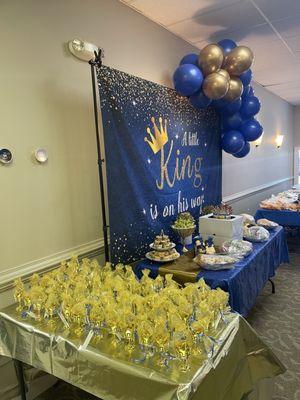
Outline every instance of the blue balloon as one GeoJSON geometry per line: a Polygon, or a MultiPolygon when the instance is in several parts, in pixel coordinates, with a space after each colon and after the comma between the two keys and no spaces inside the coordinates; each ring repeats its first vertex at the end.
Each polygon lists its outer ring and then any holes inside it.
{"type": "Polygon", "coordinates": [[[257,97],[253,96],[248,96],[244,98],[243,97],[242,103],[242,107],[241,105],[240,112],[241,114],[244,119],[248,119],[252,117],[258,113],[260,109],[261,105],[259,100],[257,97]]]}
{"type": "Polygon", "coordinates": [[[237,45],[233,40],[229,39],[224,39],[220,41],[219,40],[218,44],[223,50],[225,54],[227,54],[236,47],[237,47],[237,45]]]}
{"type": "Polygon", "coordinates": [[[250,150],[250,146],[249,142],[245,142],[245,143],[242,149],[238,152],[234,154],[233,155],[233,156],[238,158],[242,158],[249,154],[250,150]]]}
{"type": "Polygon", "coordinates": [[[254,96],[255,93],[253,88],[254,87],[250,86],[249,94],[250,96],[254,96]]]}
{"type": "Polygon", "coordinates": [[[228,129],[238,129],[241,125],[243,121],[242,117],[239,112],[237,112],[233,114],[224,115],[223,118],[223,126],[228,129]]]}
{"type": "Polygon", "coordinates": [[[183,57],[181,61],[180,60],[180,65],[188,64],[192,64],[198,67],[199,67],[198,60],[198,55],[194,53],[190,53],[183,57]]]}
{"type": "Polygon", "coordinates": [[[196,93],[189,97],[189,99],[192,105],[196,108],[204,108],[210,105],[212,101],[212,100],[205,96],[205,94],[201,91],[197,92],[196,93]]]}
{"type": "Polygon", "coordinates": [[[222,111],[229,114],[233,114],[237,112],[240,108],[242,104],[242,100],[243,99],[239,98],[238,99],[232,102],[231,102],[222,109],[222,111]]]}
{"type": "Polygon", "coordinates": [[[258,121],[253,118],[250,119],[243,122],[240,128],[240,130],[246,141],[254,141],[258,139],[262,134],[263,133],[263,129],[261,125],[258,121]]]}
{"type": "Polygon", "coordinates": [[[229,104],[227,100],[220,98],[222,99],[214,100],[212,101],[211,105],[215,108],[219,110],[223,108],[224,107],[229,104]]]}
{"type": "Polygon", "coordinates": [[[199,68],[194,65],[190,64],[183,64],[176,69],[173,76],[173,80],[175,89],[178,93],[184,96],[190,96],[199,90],[200,90],[203,81],[203,77],[202,73],[199,68]]]}
{"type": "Polygon", "coordinates": [[[248,96],[250,91],[250,85],[246,85],[248,86],[243,86],[243,90],[242,95],[241,94],[242,99],[248,96]]]}
{"type": "Polygon", "coordinates": [[[252,73],[251,69],[248,69],[248,70],[244,72],[240,75],[239,74],[239,78],[242,82],[244,86],[245,86],[249,85],[252,78],[252,73]]]}
{"type": "Polygon", "coordinates": [[[244,146],[245,142],[243,135],[238,131],[234,130],[230,130],[230,131],[225,132],[222,138],[221,139],[221,145],[223,150],[230,154],[235,154],[242,150],[244,146]]]}

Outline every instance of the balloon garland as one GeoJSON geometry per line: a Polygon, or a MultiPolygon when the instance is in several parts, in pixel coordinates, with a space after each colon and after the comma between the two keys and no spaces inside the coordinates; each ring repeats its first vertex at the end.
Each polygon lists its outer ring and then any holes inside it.
{"type": "Polygon", "coordinates": [[[215,44],[209,44],[201,50],[199,55],[192,53],[183,57],[178,68],[174,71],[173,80],[175,89],[181,95],[188,97],[190,102],[196,109],[200,109],[212,106],[221,113],[222,131],[221,147],[224,151],[238,158],[244,157],[251,151],[249,142],[257,140],[263,133],[262,125],[253,117],[260,111],[261,105],[259,99],[254,95],[254,91],[250,84],[252,79],[252,72],[250,68],[254,58],[252,51],[247,46],[238,46],[233,40],[225,39],[215,44]]]}

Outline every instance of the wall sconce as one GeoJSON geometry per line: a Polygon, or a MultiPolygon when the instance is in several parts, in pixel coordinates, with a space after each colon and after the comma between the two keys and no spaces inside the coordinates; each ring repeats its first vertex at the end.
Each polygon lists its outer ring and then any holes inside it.
{"type": "Polygon", "coordinates": [[[281,147],[283,143],[284,135],[282,134],[277,134],[276,139],[275,137],[275,141],[277,148],[280,148],[281,147]]]}
{"type": "Polygon", "coordinates": [[[254,141],[254,144],[256,148],[260,146],[262,143],[262,141],[264,133],[262,133],[262,134],[258,139],[254,141]]]}

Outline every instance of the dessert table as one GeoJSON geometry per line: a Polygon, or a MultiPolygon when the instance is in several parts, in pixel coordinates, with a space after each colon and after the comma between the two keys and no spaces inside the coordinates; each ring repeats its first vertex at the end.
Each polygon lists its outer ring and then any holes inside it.
{"type": "Polygon", "coordinates": [[[146,268],[151,270],[150,276],[154,278],[159,274],[174,273],[174,280],[176,278],[181,282],[191,282],[203,278],[208,285],[212,288],[219,287],[225,291],[229,292],[229,302],[232,309],[240,313],[241,315],[246,316],[254,305],[257,297],[260,293],[268,280],[274,276],[277,268],[280,264],[289,262],[289,256],[284,229],[279,227],[270,232],[270,237],[268,241],[260,243],[253,243],[253,252],[242,260],[236,263],[233,269],[217,271],[209,271],[197,268],[195,271],[188,271],[172,269],[172,264],[166,265],[144,260],[137,263],[134,267],[135,272],[138,277],[142,277],[142,270],[146,268]]]}
{"type": "MultiPolygon", "coordinates": [[[[170,367],[162,367],[154,357],[138,364],[131,359],[121,346],[116,346],[106,339],[95,343],[91,342],[87,347],[83,345],[85,338],[74,338],[62,324],[51,328],[43,321],[39,322],[31,318],[23,319],[14,305],[0,311],[0,355],[6,356],[18,361],[18,365],[23,362],[49,373],[104,400],[173,400],[204,399],[217,400],[250,399],[271,400],[271,394],[258,390],[263,382],[284,372],[285,368],[273,353],[261,340],[255,332],[240,315],[232,313],[226,316],[227,321],[220,324],[218,339],[219,344],[210,358],[205,357],[192,359],[190,370],[182,372],[175,361],[170,361],[170,367]]],[[[24,389],[22,399],[27,398],[24,389]]]]}
{"type": "Polygon", "coordinates": [[[254,215],[255,219],[256,220],[264,218],[272,221],[277,223],[282,226],[299,227],[300,227],[300,212],[287,210],[275,210],[263,209],[261,208],[256,211],[255,217],[254,215]]]}

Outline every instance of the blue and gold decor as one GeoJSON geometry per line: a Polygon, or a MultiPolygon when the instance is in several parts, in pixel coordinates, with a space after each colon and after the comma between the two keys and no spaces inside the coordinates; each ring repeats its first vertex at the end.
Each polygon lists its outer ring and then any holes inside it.
{"type": "Polygon", "coordinates": [[[238,158],[244,157],[251,151],[249,142],[257,140],[263,134],[263,128],[254,117],[259,111],[261,106],[259,100],[254,94],[254,90],[250,85],[252,77],[252,72],[250,68],[253,62],[254,56],[251,50],[245,46],[238,46],[232,39],[224,39],[215,44],[209,44],[202,49],[199,55],[192,53],[183,57],[178,68],[174,72],[173,80],[175,88],[179,94],[187,96],[194,107],[199,110],[211,105],[220,112],[222,121],[222,139],[221,146],[224,151],[238,158]]]}
{"type": "MultiPolygon", "coordinates": [[[[134,76],[106,67],[101,67],[98,71],[98,76],[104,132],[108,187],[109,218],[112,262],[130,262],[144,257],[153,236],[163,229],[173,240],[176,236],[170,227],[175,220],[178,213],[189,211],[195,219],[199,217],[203,204],[215,204],[221,202],[221,152],[220,139],[221,135],[219,116],[213,108],[198,110],[194,108],[186,97],[180,96],[174,90],[134,76]]],[[[186,83],[193,75],[192,73],[183,79],[186,83]]],[[[197,82],[201,82],[201,77],[198,73],[197,82]]]]}

